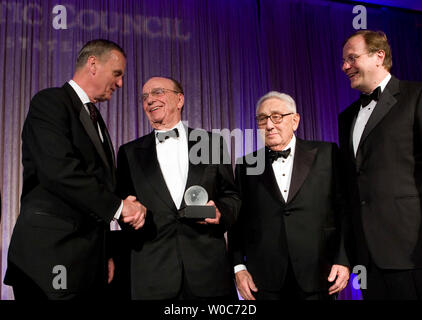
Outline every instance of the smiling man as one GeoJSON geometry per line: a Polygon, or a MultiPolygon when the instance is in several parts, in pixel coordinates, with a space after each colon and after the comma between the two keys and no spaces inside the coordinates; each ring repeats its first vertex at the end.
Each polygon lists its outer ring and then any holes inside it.
{"type": "Polygon", "coordinates": [[[182,86],[174,79],[162,77],[153,77],[144,84],[142,91],[143,109],[154,130],[149,134],[126,144],[120,147],[118,155],[118,186],[119,194],[124,197],[134,194],[147,209],[147,218],[143,228],[135,232],[128,232],[131,249],[131,299],[200,299],[231,299],[234,290],[224,234],[235,222],[240,206],[240,200],[234,181],[231,163],[224,162],[222,157],[224,145],[222,138],[201,130],[212,159],[215,152],[221,156],[219,163],[198,163],[189,158],[195,142],[188,139],[193,129],[185,127],[181,121],[181,114],[184,103],[184,94],[182,86]],[[185,207],[184,192],[193,185],[199,185],[206,189],[209,201],[207,205],[216,207],[216,217],[198,221],[192,221],[179,215],[179,210],[185,207]],[[218,139],[218,150],[213,150],[212,139],[218,139]]]}
{"type": "Polygon", "coordinates": [[[172,128],[181,121],[181,113],[184,103],[184,94],[183,90],[178,82],[171,79],[154,77],[145,83],[142,96],[143,108],[152,126],[156,130],[167,130],[172,128]]]}
{"type": "Polygon", "coordinates": [[[269,92],[258,101],[256,117],[258,128],[262,130],[266,156],[264,172],[260,175],[248,175],[246,161],[242,161],[236,167],[236,181],[241,193],[242,205],[238,221],[229,233],[229,245],[233,263],[237,287],[242,297],[248,300],[328,300],[346,287],[349,276],[348,263],[341,240],[342,199],[336,160],[337,146],[333,143],[309,141],[296,138],[294,133],[298,127],[300,120],[294,101],[289,95],[277,92],[269,92]]]}
{"type": "Polygon", "coordinates": [[[5,283],[12,285],[16,300],[61,299],[98,299],[103,297],[107,279],[111,282],[113,265],[109,260],[110,274],[106,274],[105,237],[113,218],[120,218],[137,229],[143,226],[146,209],[132,197],[122,200],[114,194],[116,184],[114,150],[106,126],[94,103],[110,100],[114,91],[122,86],[126,60],[124,51],[115,43],[102,39],[90,41],[80,50],[73,79],[61,87],[42,90],[32,98],[22,133],[23,185],[21,199],[21,209],[10,243],[5,283]],[[62,270],[59,275],[56,270],[62,270]]]}
{"type": "Polygon", "coordinates": [[[347,168],[345,172],[348,189],[348,205],[352,228],[349,233],[346,249],[353,265],[365,265],[368,273],[367,289],[362,290],[364,299],[422,299],[422,214],[421,205],[422,183],[422,83],[400,81],[389,73],[392,63],[391,51],[386,35],[382,32],[363,30],[354,34],[347,39],[343,47],[343,62],[342,69],[350,80],[351,87],[361,92],[361,97],[339,115],[339,139],[343,161],[347,168]]]}

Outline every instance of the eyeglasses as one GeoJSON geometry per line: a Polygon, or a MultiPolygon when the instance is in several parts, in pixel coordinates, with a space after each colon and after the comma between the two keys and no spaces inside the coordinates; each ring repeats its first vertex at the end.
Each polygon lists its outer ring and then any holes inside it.
{"type": "Polygon", "coordinates": [[[343,67],[344,63],[348,63],[349,65],[353,65],[359,57],[360,57],[364,55],[365,55],[370,53],[365,53],[358,55],[353,55],[355,54],[350,55],[344,59],[342,60],[342,64],[341,67],[342,65],[343,67]]]}
{"type": "Polygon", "coordinates": [[[153,97],[157,97],[155,98],[162,97],[165,93],[166,91],[170,91],[179,94],[177,93],[181,93],[181,92],[170,89],[162,88],[153,88],[150,92],[150,93],[146,93],[142,94],[142,101],[145,102],[148,98],[151,93],[151,96],[153,97]]]}
{"type": "Polygon", "coordinates": [[[274,124],[278,124],[282,122],[284,117],[290,115],[295,114],[292,112],[284,114],[274,113],[270,115],[257,115],[256,118],[258,125],[265,125],[267,122],[267,120],[269,117],[274,124]]]}

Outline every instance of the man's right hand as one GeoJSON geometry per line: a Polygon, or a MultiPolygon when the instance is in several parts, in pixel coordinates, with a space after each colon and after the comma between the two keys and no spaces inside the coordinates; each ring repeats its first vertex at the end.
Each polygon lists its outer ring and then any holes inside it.
{"type": "Polygon", "coordinates": [[[256,293],[258,290],[250,274],[247,270],[243,270],[235,273],[236,285],[240,294],[244,300],[256,300],[254,296],[252,295],[251,290],[256,293]]]}
{"type": "Polygon", "coordinates": [[[146,216],[147,209],[140,202],[136,200],[136,197],[132,196],[128,196],[123,202],[123,206],[121,214],[121,217],[124,223],[128,223],[136,230],[140,229],[144,225],[146,216]]]}

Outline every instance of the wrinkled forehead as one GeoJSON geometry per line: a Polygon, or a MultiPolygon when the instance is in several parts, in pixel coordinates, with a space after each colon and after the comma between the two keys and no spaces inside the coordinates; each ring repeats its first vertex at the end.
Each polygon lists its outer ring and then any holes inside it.
{"type": "Polygon", "coordinates": [[[174,85],[172,81],[165,78],[156,77],[149,79],[144,85],[142,91],[143,93],[148,92],[152,89],[157,88],[159,88],[174,89],[174,85]]]}
{"type": "Polygon", "coordinates": [[[285,113],[289,111],[289,109],[286,101],[282,100],[278,98],[270,98],[265,100],[264,100],[259,107],[258,110],[257,114],[262,114],[281,113],[285,113]]]}

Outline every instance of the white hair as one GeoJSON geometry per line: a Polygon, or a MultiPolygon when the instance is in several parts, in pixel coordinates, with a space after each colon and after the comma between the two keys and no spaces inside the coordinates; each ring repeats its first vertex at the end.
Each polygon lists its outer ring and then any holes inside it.
{"type": "Polygon", "coordinates": [[[282,93],[275,91],[270,91],[259,99],[257,103],[256,111],[257,113],[260,106],[261,106],[263,102],[271,98],[275,98],[285,102],[287,107],[291,112],[296,113],[296,104],[294,100],[290,95],[283,93],[282,93]]]}

